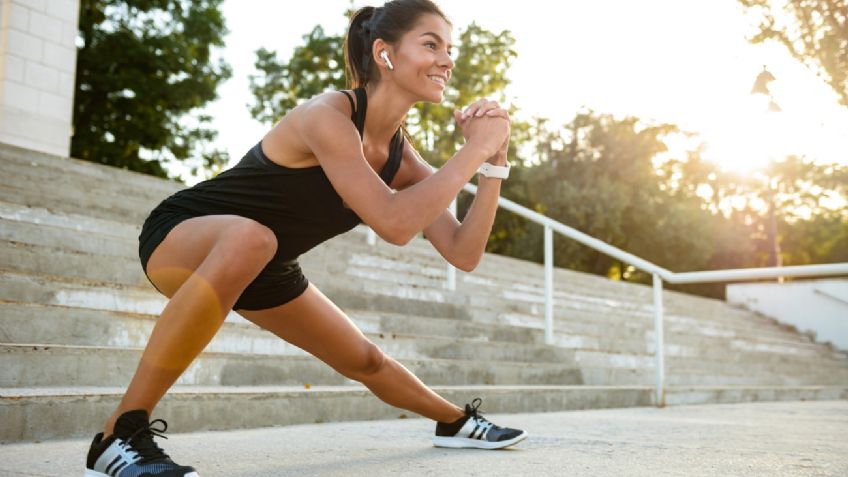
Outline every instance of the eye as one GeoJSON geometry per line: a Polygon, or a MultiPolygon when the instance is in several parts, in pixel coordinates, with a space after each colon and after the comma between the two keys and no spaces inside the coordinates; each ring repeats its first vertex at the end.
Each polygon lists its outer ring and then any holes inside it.
{"type": "Polygon", "coordinates": [[[435,50],[437,46],[438,45],[434,42],[426,42],[424,45],[424,46],[429,48],[431,47],[435,50]]]}

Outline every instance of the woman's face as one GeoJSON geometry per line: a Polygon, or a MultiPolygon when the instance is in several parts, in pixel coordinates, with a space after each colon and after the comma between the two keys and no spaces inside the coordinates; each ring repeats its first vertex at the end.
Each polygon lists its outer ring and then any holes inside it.
{"type": "Polygon", "coordinates": [[[390,58],[395,68],[389,73],[397,84],[423,100],[437,103],[442,101],[446,83],[450,79],[454,62],[451,56],[452,51],[451,27],[441,16],[432,14],[427,14],[422,16],[416,26],[410,31],[403,35],[390,58]]]}

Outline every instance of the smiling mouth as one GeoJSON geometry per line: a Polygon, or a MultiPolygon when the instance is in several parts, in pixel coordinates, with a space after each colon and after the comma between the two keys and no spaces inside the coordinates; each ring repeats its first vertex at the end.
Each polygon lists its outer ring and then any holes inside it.
{"type": "Polygon", "coordinates": [[[428,76],[428,78],[444,87],[446,84],[446,79],[440,76],[434,76],[430,75],[432,76],[428,76]]]}

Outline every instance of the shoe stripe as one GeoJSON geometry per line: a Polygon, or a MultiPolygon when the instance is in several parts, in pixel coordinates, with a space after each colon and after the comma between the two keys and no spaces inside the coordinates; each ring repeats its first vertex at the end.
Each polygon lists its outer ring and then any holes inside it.
{"type": "Polygon", "coordinates": [[[480,425],[481,424],[477,423],[474,428],[469,435],[470,440],[475,438],[475,433],[480,429],[480,425]]]}
{"type": "Polygon", "coordinates": [[[119,454],[106,466],[105,473],[107,474],[114,475],[112,472],[112,468],[121,461],[122,456],[119,454]]]}
{"type": "Polygon", "coordinates": [[[487,433],[490,428],[491,427],[484,426],[479,434],[477,438],[477,440],[483,440],[484,437],[487,433]]]}
{"type": "Polygon", "coordinates": [[[117,477],[119,474],[125,467],[129,466],[129,463],[127,462],[122,462],[118,467],[114,469],[113,473],[114,474],[112,475],[117,477]]]}

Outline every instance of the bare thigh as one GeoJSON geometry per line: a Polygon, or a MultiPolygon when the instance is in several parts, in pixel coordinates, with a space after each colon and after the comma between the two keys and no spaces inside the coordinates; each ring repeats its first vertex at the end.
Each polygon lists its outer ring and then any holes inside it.
{"type": "Polygon", "coordinates": [[[378,370],[382,365],[385,357],[380,349],[365,336],[346,315],[311,283],[304,293],[297,298],[285,304],[273,308],[255,311],[237,310],[240,315],[288,342],[308,352],[326,363],[345,376],[358,380],[378,370]]]}
{"type": "MultiPolygon", "coordinates": [[[[187,279],[201,267],[214,251],[225,259],[224,255],[239,253],[236,249],[240,244],[240,237],[251,237],[252,244],[243,244],[248,248],[262,242],[273,241],[273,244],[265,244],[266,248],[276,250],[276,241],[270,229],[248,218],[232,215],[211,215],[187,219],[175,226],[153,252],[147,264],[147,275],[158,290],[168,297],[172,297],[187,279]]],[[[243,256],[251,256],[249,249],[243,256]]],[[[268,255],[269,251],[258,255],[268,255]]]]}

